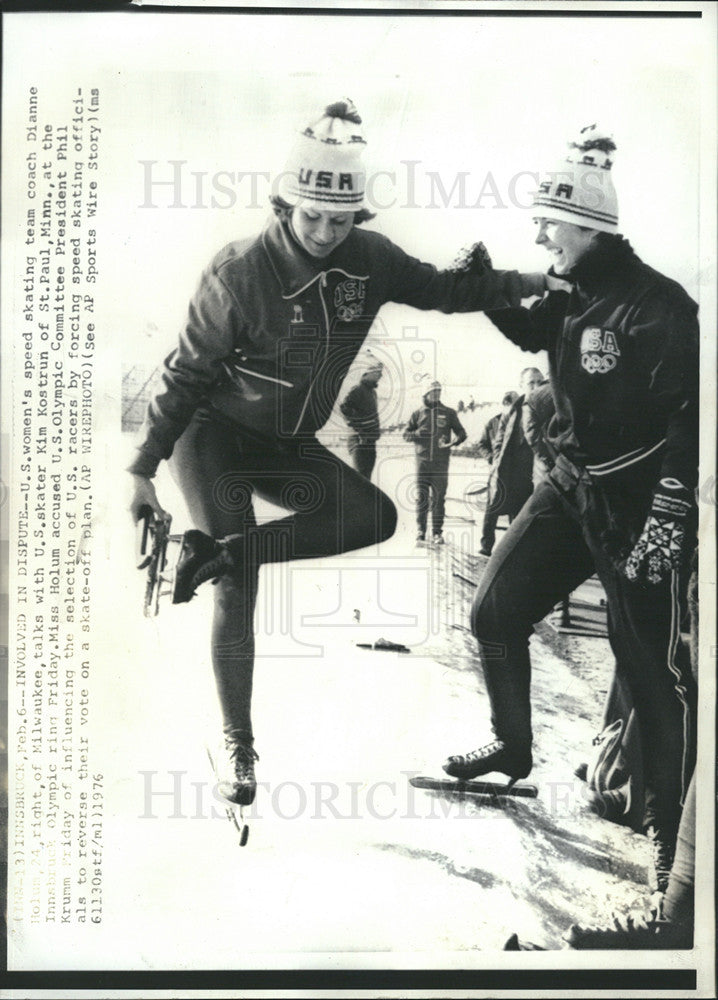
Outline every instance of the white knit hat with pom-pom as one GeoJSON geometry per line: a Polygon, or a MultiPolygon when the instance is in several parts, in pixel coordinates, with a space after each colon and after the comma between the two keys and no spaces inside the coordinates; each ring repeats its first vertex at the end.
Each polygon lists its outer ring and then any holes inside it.
{"type": "Polygon", "coordinates": [[[322,116],[312,122],[303,129],[290,155],[289,161],[280,183],[280,195],[291,205],[299,205],[322,211],[357,211],[364,207],[365,171],[361,156],[366,144],[361,128],[362,122],[352,101],[346,98],[327,106],[322,116]]]}
{"type": "Polygon", "coordinates": [[[563,221],[608,233],[618,233],[618,202],[612,179],[613,152],[617,149],[612,136],[594,124],[582,129],[577,140],[569,144],[568,152],[551,170],[543,173],[533,199],[533,209],[536,216],[558,221],[563,221]]]}

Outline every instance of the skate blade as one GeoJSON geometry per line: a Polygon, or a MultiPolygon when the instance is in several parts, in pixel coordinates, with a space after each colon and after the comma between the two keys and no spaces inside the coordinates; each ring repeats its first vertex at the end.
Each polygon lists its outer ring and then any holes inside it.
{"type": "Polygon", "coordinates": [[[409,778],[410,784],[417,788],[447,793],[482,796],[505,796],[535,798],[539,795],[537,786],[530,784],[519,783],[510,779],[506,783],[478,780],[465,780],[450,778],[434,778],[429,776],[420,775],[409,778]]]}
{"type": "Polygon", "coordinates": [[[249,838],[249,824],[244,820],[243,811],[243,807],[226,799],[225,810],[229,821],[231,822],[239,836],[239,845],[242,847],[246,846],[249,838]]]}
{"type": "Polygon", "coordinates": [[[156,547],[153,552],[148,569],[148,578],[145,592],[144,609],[144,617],[156,617],[159,612],[161,598],[168,597],[173,598],[174,588],[176,558],[168,558],[168,550],[174,556],[183,536],[174,534],[170,535],[166,533],[169,523],[169,519],[166,524],[164,535],[155,537],[158,529],[150,528],[153,533],[153,543],[156,547]]]}
{"type": "Polygon", "coordinates": [[[245,820],[243,811],[245,807],[229,799],[221,793],[219,786],[220,784],[211,750],[206,746],[207,754],[216,784],[216,791],[224,806],[227,818],[239,835],[239,845],[242,847],[246,846],[249,838],[249,825],[245,820]]]}

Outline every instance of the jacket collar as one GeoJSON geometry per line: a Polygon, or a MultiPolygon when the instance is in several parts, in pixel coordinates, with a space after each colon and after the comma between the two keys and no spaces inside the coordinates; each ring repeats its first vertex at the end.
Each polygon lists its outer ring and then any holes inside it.
{"type": "Polygon", "coordinates": [[[624,276],[629,268],[640,260],[627,240],[619,234],[608,238],[599,240],[598,244],[581,258],[571,271],[564,275],[555,275],[578,286],[580,290],[588,294],[593,294],[613,284],[624,276]]]}
{"type": "Polygon", "coordinates": [[[314,258],[303,249],[294,236],[288,221],[273,219],[262,233],[261,240],[282,291],[283,297],[292,297],[323,274],[347,260],[347,250],[351,255],[351,250],[357,239],[356,229],[352,230],[342,244],[326,258],[320,259],[314,258]]]}

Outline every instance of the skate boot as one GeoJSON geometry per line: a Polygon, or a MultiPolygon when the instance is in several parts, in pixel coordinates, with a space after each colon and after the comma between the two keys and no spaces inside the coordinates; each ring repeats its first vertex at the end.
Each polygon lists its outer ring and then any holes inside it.
{"type": "Polygon", "coordinates": [[[193,529],[183,534],[180,552],[175,570],[174,588],[172,594],[172,604],[188,602],[194,595],[197,588],[207,580],[218,578],[234,567],[234,562],[227,548],[222,544],[199,530],[193,529]]]}
{"type": "Polygon", "coordinates": [[[665,895],[671,870],[673,866],[675,851],[675,843],[665,838],[654,826],[648,828],[646,835],[651,843],[653,866],[653,875],[652,886],[655,892],[665,895]]]}
{"type": "Polygon", "coordinates": [[[225,799],[240,806],[248,806],[255,800],[257,785],[254,764],[259,758],[251,742],[231,733],[224,736],[224,746],[216,757],[217,792],[225,799]]]}
{"type": "Polygon", "coordinates": [[[445,540],[443,536],[443,533],[439,532],[434,534],[431,542],[435,545],[445,545],[445,540]]]}
{"type": "Polygon", "coordinates": [[[532,756],[530,750],[518,751],[511,748],[501,740],[497,739],[486,745],[463,755],[451,755],[443,765],[443,770],[451,776],[463,780],[469,780],[495,771],[506,774],[511,779],[510,784],[528,776],[532,768],[532,756]]]}
{"type": "Polygon", "coordinates": [[[416,540],[415,541],[417,546],[421,546],[425,545],[426,537],[424,531],[419,531],[416,536],[416,540]]]}
{"type": "Polygon", "coordinates": [[[604,926],[575,924],[571,926],[564,936],[564,940],[571,950],[621,950],[690,949],[693,945],[692,923],[667,920],[662,914],[660,906],[654,906],[647,912],[636,911],[625,914],[613,914],[611,921],[604,926]]]}

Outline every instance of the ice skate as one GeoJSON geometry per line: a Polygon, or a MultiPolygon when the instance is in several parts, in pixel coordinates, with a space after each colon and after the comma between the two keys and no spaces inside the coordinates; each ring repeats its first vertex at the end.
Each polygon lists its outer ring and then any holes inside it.
{"type": "Polygon", "coordinates": [[[511,779],[508,783],[479,780],[463,780],[446,777],[441,778],[423,775],[417,775],[410,778],[410,784],[417,788],[452,795],[475,797],[487,797],[495,798],[505,796],[528,798],[536,798],[538,794],[538,787],[532,784],[517,783],[517,779],[511,779]]]}
{"type": "Polygon", "coordinates": [[[519,752],[510,750],[502,740],[494,741],[464,755],[452,755],[444,762],[443,769],[450,776],[466,781],[493,772],[501,772],[509,777],[509,787],[513,786],[517,780],[527,777],[532,768],[532,758],[530,750],[519,752]]]}
{"type": "Polygon", "coordinates": [[[178,550],[181,543],[181,535],[170,535],[171,516],[160,517],[148,506],[141,508],[137,524],[137,567],[141,570],[146,569],[148,573],[143,606],[144,615],[149,618],[158,615],[160,598],[171,595],[174,587],[174,570],[172,566],[173,560],[170,556],[170,549],[178,550]]]}
{"type": "Polygon", "coordinates": [[[244,815],[244,807],[251,805],[255,799],[257,786],[254,764],[259,758],[252,745],[246,741],[230,734],[225,736],[223,745],[214,752],[207,748],[208,757],[217,783],[216,788],[217,795],[222,799],[228,819],[232,822],[239,835],[240,846],[245,846],[249,836],[249,828],[244,815]]]}
{"type": "Polygon", "coordinates": [[[667,839],[654,827],[648,827],[647,836],[651,844],[653,867],[652,887],[655,892],[662,894],[666,892],[675,854],[675,842],[667,839]]]}
{"type": "Polygon", "coordinates": [[[188,531],[182,536],[181,547],[174,575],[172,598],[172,604],[184,603],[190,601],[199,586],[208,580],[217,579],[233,567],[232,556],[224,545],[199,530],[193,529],[188,531]]]}

